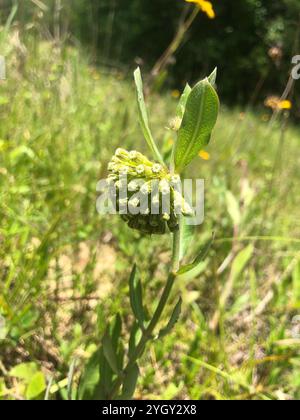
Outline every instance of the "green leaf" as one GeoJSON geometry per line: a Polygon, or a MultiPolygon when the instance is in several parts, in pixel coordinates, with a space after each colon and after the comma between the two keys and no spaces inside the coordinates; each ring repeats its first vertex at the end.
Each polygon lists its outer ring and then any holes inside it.
{"type": "Polygon", "coordinates": [[[195,226],[193,225],[187,224],[188,217],[181,217],[180,220],[180,260],[182,260],[185,255],[186,255],[188,247],[191,243],[195,232],[195,226]]]}
{"type": "Polygon", "coordinates": [[[120,339],[121,338],[122,324],[122,320],[120,314],[117,314],[115,320],[112,331],[112,342],[114,351],[117,356],[118,368],[119,371],[121,371],[123,367],[124,355],[124,347],[120,339]]]}
{"type": "Polygon", "coordinates": [[[138,323],[136,322],[132,325],[129,341],[129,345],[128,354],[129,358],[132,356],[136,348],[137,336],[139,329],[138,323]]]}
{"type": "Polygon", "coordinates": [[[177,107],[176,112],[176,116],[182,119],[185,111],[187,101],[190,94],[192,90],[188,83],[187,84],[182,94],[177,107]]]}
{"type": "Polygon", "coordinates": [[[254,251],[254,247],[252,243],[245,248],[239,252],[232,263],[231,274],[224,288],[220,297],[219,304],[220,308],[224,309],[227,302],[231,294],[235,284],[244,270],[252,256],[254,251]]]}
{"type": "Polygon", "coordinates": [[[202,273],[204,272],[207,266],[207,264],[205,261],[201,261],[197,263],[198,264],[194,263],[186,266],[185,265],[186,271],[178,276],[180,281],[190,281],[197,277],[202,273]]]}
{"type": "Polygon", "coordinates": [[[209,240],[196,258],[192,264],[185,265],[180,268],[176,275],[178,279],[183,281],[187,281],[191,280],[199,275],[205,267],[205,263],[204,261],[209,251],[214,240],[214,234],[213,237],[209,240]]]}
{"type": "Polygon", "coordinates": [[[241,220],[241,216],[240,207],[238,201],[232,193],[231,191],[227,191],[226,194],[226,200],[227,210],[232,220],[234,225],[239,225],[241,220]]]}
{"type": "Polygon", "coordinates": [[[171,332],[178,320],[181,312],[182,299],[180,298],[173,311],[170,319],[166,327],[162,329],[159,333],[159,338],[162,338],[171,332]]]}
{"type": "Polygon", "coordinates": [[[103,337],[103,338],[102,342],[104,355],[112,370],[117,374],[119,373],[117,357],[113,343],[109,333],[109,330],[107,329],[103,337]]]}
{"type": "Polygon", "coordinates": [[[124,344],[121,342],[120,341],[119,348],[117,356],[118,362],[118,367],[119,371],[122,371],[123,369],[124,363],[125,351],[124,344]]]}
{"type": "Polygon", "coordinates": [[[219,101],[218,96],[215,90],[208,80],[209,79],[204,79],[194,87],[188,97],[185,111],[180,129],[178,133],[178,138],[176,143],[175,156],[175,167],[177,172],[180,173],[198,154],[201,149],[209,143],[211,133],[216,123],[219,109],[219,101]]]}
{"type": "Polygon", "coordinates": [[[217,71],[217,67],[216,67],[213,72],[212,72],[208,78],[209,81],[212,86],[215,87],[216,85],[217,71]]]}
{"type": "Polygon", "coordinates": [[[124,378],[123,383],[122,394],[120,398],[122,400],[127,400],[132,398],[134,394],[135,391],[138,378],[140,372],[137,363],[135,363],[126,374],[124,378]]]}
{"type": "MultiPolygon", "coordinates": [[[[86,365],[83,373],[80,380],[78,391],[78,400],[94,400],[95,389],[99,388],[100,374],[100,364],[102,349],[98,349],[90,358],[86,365]]],[[[101,396],[104,398],[104,395],[101,396]]],[[[103,398],[98,398],[101,399],[103,398]]]]}
{"type": "Polygon", "coordinates": [[[77,359],[74,359],[71,364],[69,370],[67,380],[68,380],[67,389],[68,396],[68,400],[72,400],[73,388],[73,381],[75,372],[76,360],[77,359]]]}
{"type": "Polygon", "coordinates": [[[232,265],[232,275],[234,279],[235,281],[243,271],[253,254],[254,250],[254,246],[251,244],[244,249],[236,256],[232,265]]]}
{"type": "Polygon", "coordinates": [[[117,334],[116,332],[119,326],[118,316],[113,328],[113,336],[111,339],[109,333],[111,327],[108,327],[102,341],[102,345],[93,355],[90,359],[87,365],[80,381],[78,396],[78,400],[106,400],[110,394],[112,386],[114,371],[111,366],[112,363],[115,368],[119,364],[116,360],[116,356],[114,350],[114,341],[117,334]]]}
{"type": "Polygon", "coordinates": [[[23,363],[16,366],[12,368],[9,372],[9,376],[24,380],[28,383],[35,374],[38,373],[38,369],[37,365],[33,362],[29,363],[23,363]]]}
{"type": "Polygon", "coordinates": [[[131,306],[135,317],[137,320],[139,324],[143,330],[144,326],[145,315],[143,307],[142,290],[142,286],[140,280],[135,285],[136,275],[136,265],[134,265],[129,279],[130,299],[131,306]]]}
{"type": "Polygon", "coordinates": [[[100,400],[107,399],[107,396],[110,394],[112,386],[113,378],[114,373],[109,364],[104,354],[104,350],[102,346],[100,353],[100,381],[99,390],[97,387],[95,390],[94,396],[93,400],[100,400]]]}
{"type": "Polygon", "coordinates": [[[37,372],[31,379],[28,385],[26,392],[26,399],[28,400],[32,400],[38,398],[46,389],[46,383],[44,375],[42,372],[37,372]]]}
{"type": "Polygon", "coordinates": [[[143,85],[140,68],[139,67],[134,71],[134,76],[136,88],[139,117],[140,124],[145,138],[154,156],[160,163],[164,165],[164,162],[154,140],[150,130],[147,112],[145,104],[144,96],[143,91],[143,85]]]}
{"type": "Polygon", "coordinates": [[[112,342],[115,352],[117,352],[118,344],[121,333],[122,327],[122,320],[120,314],[118,313],[115,318],[115,322],[113,326],[112,333],[112,342]]]}

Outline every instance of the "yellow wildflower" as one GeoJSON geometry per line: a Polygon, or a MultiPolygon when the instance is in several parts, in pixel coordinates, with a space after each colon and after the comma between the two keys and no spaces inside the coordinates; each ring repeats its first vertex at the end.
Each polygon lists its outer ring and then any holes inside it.
{"type": "Polygon", "coordinates": [[[207,152],[203,150],[202,149],[199,153],[199,157],[202,158],[202,159],[207,161],[210,160],[210,154],[207,152]]]}
{"type": "Polygon", "coordinates": [[[291,101],[287,100],[282,100],[284,101],[280,101],[279,106],[280,109],[288,109],[288,110],[292,108],[292,104],[291,101]]]}
{"type": "Polygon", "coordinates": [[[271,96],[267,98],[264,103],[266,107],[268,107],[274,110],[289,110],[292,108],[292,104],[291,101],[287,100],[281,100],[279,97],[275,96],[271,96]]]}
{"type": "Polygon", "coordinates": [[[184,0],[187,2],[194,3],[199,7],[202,12],[206,13],[206,14],[210,19],[214,19],[216,15],[211,2],[206,0],[184,0]]]}

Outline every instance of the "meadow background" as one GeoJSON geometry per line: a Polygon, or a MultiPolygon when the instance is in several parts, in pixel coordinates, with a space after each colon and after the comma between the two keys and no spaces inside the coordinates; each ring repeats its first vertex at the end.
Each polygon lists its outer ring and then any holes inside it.
{"type": "Polygon", "coordinates": [[[167,155],[175,135],[166,128],[175,111],[179,94],[187,81],[193,83],[219,66],[218,89],[222,104],[221,113],[210,145],[189,168],[188,175],[204,178],[206,183],[205,223],[198,228],[189,250],[191,257],[215,231],[216,239],[198,277],[192,281],[175,285],[174,300],[180,292],[183,298],[183,314],[172,334],[151,346],[145,355],[136,398],[151,399],[240,399],[287,400],[300,398],[300,229],[299,206],[300,157],[299,152],[300,80],[290,84],[291,57],[300,52],[300,5],[298,0],[224,0],[212,1],[217,17],[211,20],[203,13],[199,14],[163,72],[151,80],[151,69],[172,40],[179,23],[194,7],[181,0],[101,0],[93,1],[37,0],[0,2],[0,54],[6,57],[7,79],[0,84],[0,399],[45,399],[67,399],[67,375],[73,365],[76,384],[84,365],[96,348],[110,318],[120,312],[129,326],[132,321],[128,298],[128,277],[134,260],[138,264],[148,302],[155,302],[165,280],[170,254],[168,237],[150,239],[130,230],[118,217],[103,217],[96,213],[96,183],[107,174],[107,164],[117,147],[147,151],[137,120],[132,71],[139,64],[148,82],[147,97],[153,131],[158,142],[167,155]],[[279,109],[269,97],[281,97],[287,86],[291,109],[279,109]]]}

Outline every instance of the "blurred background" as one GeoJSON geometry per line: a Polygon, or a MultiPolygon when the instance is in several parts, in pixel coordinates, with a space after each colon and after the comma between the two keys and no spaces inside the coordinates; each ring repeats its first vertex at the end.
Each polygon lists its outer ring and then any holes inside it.
{"type": "Polygon", "coordinates": [[[215,231],[216,239],[197,279],[175,287],[174,298],[181,292],[183,299],[183,314],[173,333],[163,341],[157,341],[144,356],[141,377],[136,398],[187,399],[243,399],[284,400],[300,398],[300,249],[299,195],[300,165],[299,149],[300,82],[291,78],[292,57],[300,53],[300,0],[213,0],[209,1],[159,0],[0,0],[0,53],[6,60],[6,79],[0,82],[0,399],[60,399],[67,398],[67,374],[75,359],[75,384],[84,365],[94,351],[109,319],[119,312],[125,319],[124,338],[132,321],[129,309],[127,281],[134,259],[137,263],[151,312],[165,280],[170,257],[168,237],[150,239],[130,230],[116,217],[100,217],[96,211],[96,183],[105,176],[107,164],[117,147],[147,151],[137,120],[132,72],[139,64],[143,73],[151,126],[161,149],[167,157],[176,137],[168,127],[186,82],[194,83],[218,67],[217,86],[222,105],[219,119],[210,144],[189,168],[187,175],[204,178],[206,183],[206,212],[204,224],[197,229],[189,250],[189,259],[215,231]]]}

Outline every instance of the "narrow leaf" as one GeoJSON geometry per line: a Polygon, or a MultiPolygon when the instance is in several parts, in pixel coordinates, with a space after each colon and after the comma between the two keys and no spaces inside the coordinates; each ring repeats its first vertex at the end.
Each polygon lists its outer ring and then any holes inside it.
{"type": "Polygon", "coordinates": [[[80,400],[92,400],[95,392],[95,388],[99,388],[100,374],[100,367],[101,353],[102,349],[98,349],[90,358],[87,363],[85,367],[79,383],[77,399],[80,400]]]}
{"type": "Polygon", "coordinates": [[[130,359],[136,348],[137,334],[139,330],[139,327],[137,322],[135,322],[132,327],[130,335],[129,344],[128,355],[130,359]]]}
{"type": "Polygon", "coordinates": [[[195,227],[196,226],[187,224],[187,217],[181,217],[180,222],[180,260],[182,260],[185,255],[186,255],[188,247],[191,243],[195,232],[195,227]]]}
{"type": "Polygon", "coordinates": [[[74,375],[75,373],[76,359],[74,359],[71,364],[70,368],[69,369],[67,380],[68,380],[67,388],[68,400],[72,400],[73,384],[74,375]]]}
{"type": "Polygon", "coordinates": [[[252,256],[254,251],[254,247],[252,243],[245,248],[237,254],[232,264],[231,273],[228,280],[223,289],[222,293],[220,297],[219,304],[221,308],[225,308],[227,302],[240,275],[241,275],[252,256]]]}
{"type": "Polygon", "coordinates": [[[192,90],[189,84],[187,84],[182,94],[178,104],[176,112],[176,116],[182,119],[185,111],[187,101],[190,94],[192,90]]]}
{"type": "Polygon", "coordinates": [[[144,322],[145,316],[143,307],[142,292],[142,286],[140,281],[138,281],[136,285],[135,283],[136,275],[136,265],[134,265],[134,266],[129,279],[130,297],[130,301],[133,312],[141,328],[143,329],[144,322]]]}
{"type": "Polygon", "coordinates": [[[115,350],[113,346],[113,343],[108,330],[104,333],[103,340],[102,339],[103,349],[104,355],[110,366],[113,371],[114,371],[117,375],[119,371],[118,369],[118,365],[117,358],[115,350]]]}
{"type": "Polygon", "coordinates": [[[216,123],[219,109],[219,101],[218,96],[215,90],[208,80],[209,79],[204,79],[194,87],[188,97],[185,111],[180,129],[178,133],[178,138],[176,143],[175,156],[175,167],[177,172],[180,173],[198,154],[201,149],[209,143],[210,139],[211,133],[216,123]]]}
{"type": "Polygon", "coordinates": [[[100,381],[99,386],[98,386],[94,389],[93,400],[101,400],[106,399],[108,395],[110,395],[111,390],[113,381],[113,377],[114,373],[104,354],[104,350],[103,345],[100,350],[100,364],[99,369],[100,381]]]}
{"type": "Polygon", "coordinates": [[[239,203],[238,201],[231,191],[227,191],[226,194],[226,198],[227,210],[232,220],[234,225],[239,225],[241,220],[241,215],[239,203]]]}
{"type": "Polygon", "coordinates": [[[214,240],[214,234],[213,237],[208,241],[204,247],[200,252],[192,264],[189,264],[181,267],[177,273],[177,276],[180,280],[185,281],[190,280],[196,277],[202,272],[203,268],[205,268],[205,263],[204,261],[211,247],[214,240]]]}
{"type": "Polygon", "coordinates": [[[209,81],[212,86],[214,87],[216,86],[217,72],[217,68],[215,68],[213,72],[212,72],[208,78],[209,81]]]}
{"type": "Polygon", "coordinates": [[[124,361],[125,351],[124,346],[122,342],[120,342],[119,346],[119,350],[117,355],[118,363],[118,367],[119,371],[122,371],[123,369],[124,361]]]}
{"type": "Polygon", "coordinates": [[[126,375],[123,382],[122,394],[120,398],[122,400],[127,400],[132,398],[134,394],[139,374],[139,368],[137,364],[135,363],[126,374],[126,375]]]}
{"type": "Polygon", "coordinates": [[[204,261],[200,261],[199,263],[195,264],[194,263],[189,265],[190,266],[184,266],[186,267],[186,271],[183,273],[179,275],[180,282],[181,281],[186,281],[186,282],[194,279],[204,272],[207,266],[207,263],[204,261]]]}
{"type": "Polygon", "coordinates": [[[145,104],[144,96],[143,91],[143,85],[140,68],[139,67],[134,71],[134,76],[136,88],[139,117],[140,124],[145,138],[154,156],[158,161],[164,165],[164,162],[154,140],[150,130],[147,112],[145,104]]]}
{"type": "Polygon", "coordinates": [[[118,346],[119,340],[121,334],[122,326],[122,320],[120,314],[118,313],[115,318],[115,322],[112,329],[112,342],[114,350],[117,353],[118,346]]]}
{"type": "Polygon", "coordinates": [[[180,298],[173,311],[170,319],[166,327],[161,330],[158,337],[161,338],[162,338],[171,332],[178,320],[181,312],[182,299],[180,298]]]}
{"type": "Polygon", "coordinates": [[[237,255],[232,265],[232,274],[235,280],[237,280],[240,275],[241,274],[251,258],[253,254],[254,250],[254,245],[250,244],[237,255]]]}

